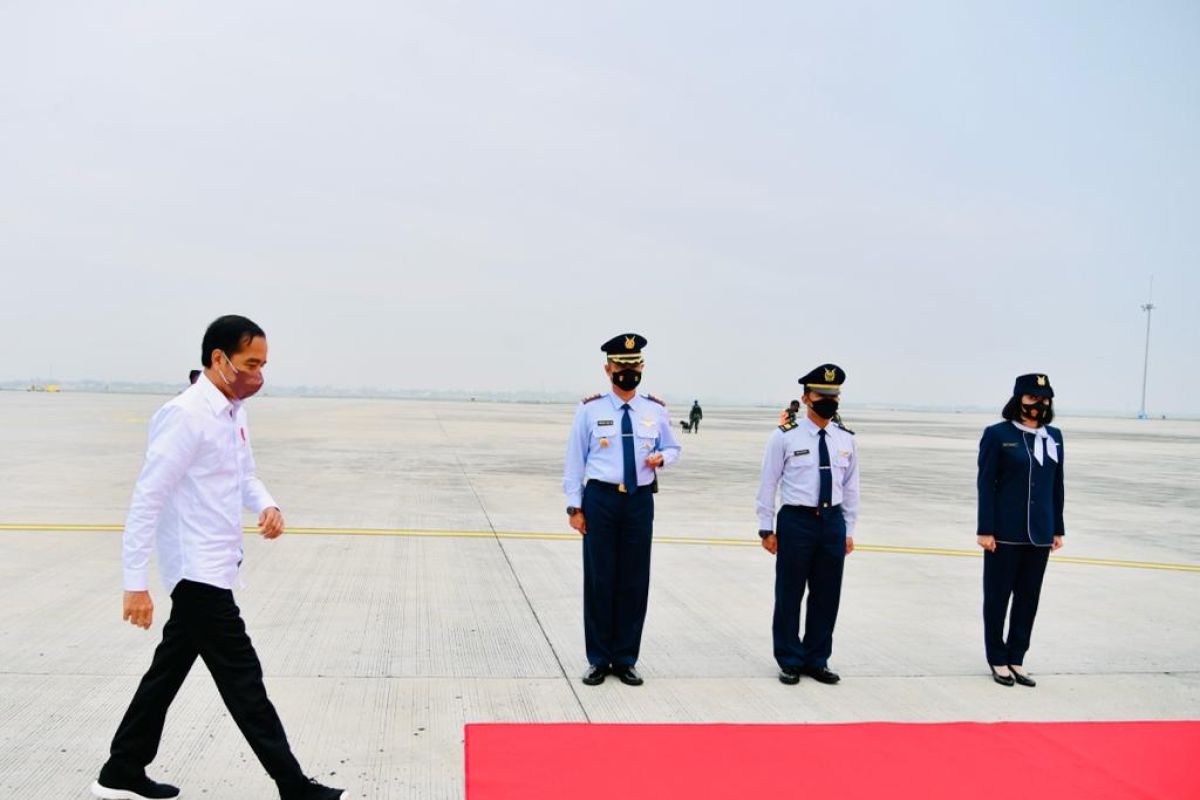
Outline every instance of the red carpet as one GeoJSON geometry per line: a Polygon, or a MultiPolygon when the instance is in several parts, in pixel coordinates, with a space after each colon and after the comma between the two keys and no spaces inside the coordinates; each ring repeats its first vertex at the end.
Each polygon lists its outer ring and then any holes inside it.
{"type": "Polygon", "coordinates": [[[887,723],[768,725],[687,725],[473,724],[466,727],[466,800],[626,800],[690,798],[818,798],[825,800],[916,798],[1019,799],[1200,798],[1200,721],[1171,722],[887,723]]]}

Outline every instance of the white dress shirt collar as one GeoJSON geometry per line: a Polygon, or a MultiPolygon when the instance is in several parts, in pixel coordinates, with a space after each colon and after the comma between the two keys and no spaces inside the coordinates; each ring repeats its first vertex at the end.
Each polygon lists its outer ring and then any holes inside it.
{"type": "Polygon", "coordinates": [[[232,417],[240,406],[242,401],[232,401],[202,372],[197,380],[196,387],[215,416],[223,415],[232,417]]]}
{"type": "Polygon", "coordinates": [[[811,420],[806,414],[802,423],[804,429],[811,437],[818,437],[820,430],[828,430],[828,425],[824,429],[811,420]]]}
{"type": "Polygon", "coordinates": [[[628,401],[622,399],[613,391],[609,391],[609,397],[615,409],[619,411],[623,405],[627,402],[632,410],[637,408],[637,401],[639,396],[635,393],[628,401]]]}

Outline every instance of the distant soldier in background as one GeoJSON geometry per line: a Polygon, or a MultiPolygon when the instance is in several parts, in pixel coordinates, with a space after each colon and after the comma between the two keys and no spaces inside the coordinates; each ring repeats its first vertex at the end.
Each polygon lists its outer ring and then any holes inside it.
{"type": "Polygon", "coordinates": [[[690,427],[692,433],[697,433],[698,431],[699,424],[703,416],[703,413],[698,400],[694,400],[693,406],[691,407],[689,415],[690,427]]]}
{"type": "Polygon", "coordinates": [[[795,422],[801,406],[800,400],[793,399],[788,407],[781,411],[779,419],[779,424],[784,425],[796,423],[795,422]]]}

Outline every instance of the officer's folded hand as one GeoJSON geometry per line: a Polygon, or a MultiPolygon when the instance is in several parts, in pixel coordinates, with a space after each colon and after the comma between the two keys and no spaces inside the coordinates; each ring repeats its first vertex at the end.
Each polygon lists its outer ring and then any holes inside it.
{"type": "Polygon", "coordinates": [[[664,457],[661,452],[657,452],[648,456],[645,460],[645,464],[648,466],[657,468],[664,463],[664,457]]]}
{"type": "Polygon", "coordinates": [[[569,517],[569,522],[570,526],[581,534],[586,535],[586,523],[584,515],[582,511],[577,511],[569,517]]]}
{"type": "Polygon", "coordinates": [[[281,511],[275,507],[270,507],[263,510],[259,516],[258,525],[260,532],[265,539],[272,539],[276,538],[284,532],[284,522],[281,511]]]}
{"type": "Polygon", "coordinates": [[[847,535],[846,539],[845,552],[847,556],[852,553],[854,549],[854,542],[853,537],[847,535]]]}
{"type": "Polygon", "coordinates": [[[996,548],[995,535],[985,534],[977,536],[977,544],[986,551],[994,552],[996,548]]]}
{"type": "Polygon", "coordinates": [[[123,620],[147,630],[152,623],[153,611],[153,603],[149,591],[125,591],[123,599],[123,620]]]}
{"type": "Polygon", "coordinates": [[[771,533],[761,539],[761,541],[763,548],[773,555],[777,553],[777,534],[771,533]]]}

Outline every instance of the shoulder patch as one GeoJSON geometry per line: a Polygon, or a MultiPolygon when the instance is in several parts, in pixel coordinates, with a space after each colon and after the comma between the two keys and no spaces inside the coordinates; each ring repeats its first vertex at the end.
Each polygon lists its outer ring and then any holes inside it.
{"type": "Polygon", "coordinates": [[[785,432],[789,431],[798,427],[798,423],[794,422],[789,422],[778,426],[779,430],[785,432]]]}
{"type": "Polygon", "coordinates": [[[580,402],[583,404],[586,404],[596,400],[602,397],[603,395],[602,393],[598,393],[593,395],[582,398],[580,402]]]}
{"type": "Polygon", "coordinates": [[[853,436],[855,433],[854,431],[848,428],[841,422],[836,422],[835,425],[843,431],[853,436]]]}
{"type": "Polygon", "coordinates": [[[662,400],[655,396],[650,394],[646,394],[645,397],[649,400],[656,403],[665,408],[667,404],[662,400]]]}

